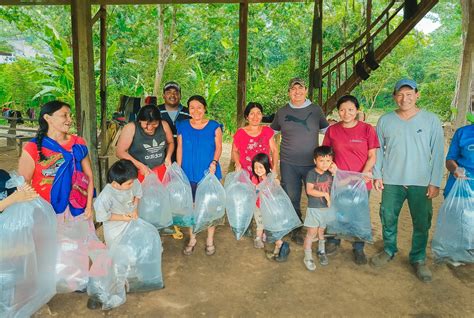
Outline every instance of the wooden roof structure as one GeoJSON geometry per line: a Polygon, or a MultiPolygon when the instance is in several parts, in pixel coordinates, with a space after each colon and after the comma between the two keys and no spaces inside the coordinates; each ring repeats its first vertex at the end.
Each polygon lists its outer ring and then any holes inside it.
{"type": "MultiPolygon", "coordinates": [[[[78,133],[84,137],[88,143],[96,185],[100,185],[101,176],[105,176],[105,170],[100,172],[97,135],[97,122],[96,87],[94,75],[94,63],[92,33],[92,25],[100,19],[101,46],[100,71],[101,125],[102,132],[106,130],[106,77],[105,62],[106,52],[106,5],[139,5],[162,4],[239,4],[239,42],[237,119],[243,123],[243,111],[245,107],[246,93],[248,8],[249,4],[258,3],[304,2],[306,0],[0,0],[0,5],[26,6],[65,5],[71,6],[72,39],[73,47],[74,75],[75,104],[76,108],[76,122],[78,133]],[[100,5],[100,10],[92,17],[92,5],[100,5]]],[[[312,48],[311,58],[315,60],[317,47],[322,48],[322,38],[315,39],[322,32],[316,32],[313,28],[312,48]]],[[[322,0],[315,0],[315,13],[322,12],[322,0]]],[[[322,19],[316,20],[312,28],[321,27],[322,19]]],[[[322,62],[322,50],[320,50],[319,64],[322,62]]],[[[310,68],[314,69],[316,63],[312,60],[310,68]]]]}

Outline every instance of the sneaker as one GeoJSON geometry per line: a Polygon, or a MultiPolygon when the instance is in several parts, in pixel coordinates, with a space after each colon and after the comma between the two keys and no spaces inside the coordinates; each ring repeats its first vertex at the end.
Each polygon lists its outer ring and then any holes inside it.
{"type": "Polygon", "coordinates": [[[304,263],[307,269],[307,270],[311,271],[315,271],[316,267],[316,266],[313,259],[312,258],[310,259],[304,258],[304,263]]]}
{"type": "Polygon", "coordinates": [[[329,264],[328,258],[326,254],[327,253],[318,253],[319,263],[323,266],[325,266],[329,264]]]}
{"type": "Polygon", "coordinates": [[[387,252],[383,251],[374,256],[371,260],[371,264],[375,267],[382,267],[392,260],[394,256],[390,256],[387,252]]]}
{"type": "Polygon", "coordinates": [[[280,250],[278,256],[275,257],[275,261],[279,262],[283,262],[287,261],[290,250],[289,245],[287,242],[283,242],[282,247],[281,245],[280,250]]]}
{"type": "Polygon", "coordinates": [[[325,251],[326,255],[332,255],[336,253],[339,247],[339,244],[332,242],[326,242],[325,247],[325,251]]]}
{"type": "Polygon", "coordinates": [[[90,297],[87,302],[87,308],[91,310],[101,309],[100,308],[102,307],[102,303],[98,300],[96,298],[90,297]]]}
{"type": "Polygon", "coordinates": [[[254,248],[259,249],[260,249],[264,248],[264,244],[261,238],[260,237],[256,237],[254,240],[254,248]]]}
{"type": "Polygon", "coordinates": [[[432,273],[424,262],[418,262],[411,265],[414,267],[417,277],[423,282],[428,283],[432,281],[432,273]]]}
{"type": "Polygon", "coordinates": [[[296,229],[291,232],[291,240],[295,242],[298,245],[303,245],[304,243],[304,237],[302,232],[300,228],[296,229]]]}
{"type": "Polygon", "coordinates": [[[367,264],[367,259],[365,254],[363,250],[358,250],[354,249],[353,251],[354,255],[354,262],[358,265],[363,265],[367,264]]]}

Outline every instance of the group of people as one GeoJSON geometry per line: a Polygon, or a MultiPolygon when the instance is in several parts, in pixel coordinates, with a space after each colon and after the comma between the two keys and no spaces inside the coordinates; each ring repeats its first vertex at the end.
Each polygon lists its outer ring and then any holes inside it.
{"type": "MultiPolygon", "coordinates": [[[[294,77],[288,84],[289,102],[277,111],[270,126],[262,125],[264,109],[259,103],[250,102],[243,113],[248,124],[237,130],[233,138],[232,155],[236,170],[246,170],[255,185],[263,181],[271,171],[274,177],[280,172],[281,185],[290,199],[297,214],[308,230],[304,233],[301,228],[291,231],[291,240],[304,246],[304,263],[307,269],[313,271],[316,267],[312,257],[312,242],[318,241],[318,256],[320,265],[328,265],[328,256],[339,248],[340,242],[338,238],[325,235],[327,220],[325,213],[332,203],[330,195],[332,176],[337,169],[363,173],[369,195],[372,187],[382,192],[381,215],[384,249],[370,260],[373,267],[382,267],[392,260],[397,252],[397,233],[398,217],[404,201],[408,201],[413,227],[412,247],[409,258],[418,278],[425,282],[431,281],[432,275],[426,264],[426,250],[432,214],[432,199],[438,196],[443,174],[444,156],[443,152],[444,140],[441,124],[436,115],[419,108],[416,103],[420,95],[417,85],[413,80],[403,79],[395,84],[393,94],[397,109],[382,116],[379,120],[376,128],[358,119],[360,105],[356,97],[347,94],[337,101],[337,111],[341,120],[331,126],[320,107],[307,99],[308,88],[304,80],[294,77]],[[301,195],[304,188],[308,197],[308,205],[304,219],[301,209],[301,195]],[[274,136],[277,131],[281,134],[281,145],[279,150],[274,136]],[[319,132],[325,133],[320,147],[319,132]]],[[[79,217],[92,221],[95,209],[97,221],[103,222],[106,243],[112,245],[128,221],[139,217],[137,206],[141,196],[140,182],[152,172],[162,181],[168,165],[175,161],[184,171],[190,182],[194,200],[199,181],[209,172],[222,179],[221,164],[223,125],[206,117],[208,106],[204,97],[197,95],[189,97],[186,107],[181,104],[181,88],[177,82],[169,82],[163,88],[164,104],[142,106],[135,121],[127,124],[123,129],[117,145],[116,155],[120,160],[112,166],[108,174],[109,183],[94,202],[94,187],[91,165],[84,139],[69,132],[73,123],[70,105],[59,101],[47,102],[41,109],[37,136],[26,144],[19,160],[18,172],[29,184],[13,193],[6,193],[0,203],[0,210],[19,201],[32,199],[39,195],[52,205],[60,222],[79,217]],[[70,203],[70,193],[78,188],[83,200],[82,207],[70,203]],[[77,182],[78,175],[89,181],[82,184],[77,182]]],[[[456,131],[445,165],[450,172],[446,192],[456,179],[474,173],[474,127],[470,125],[456,131]]],[[[258,200],[254,215],[257,228],[254,243],[254,248],[263,248],[266,238],[258,200]]],[[[282,239],[275,242],[275,249],[266,255],[270,260],[285,261],[290,251],[289,243],[282,239]]],[[[354,261],[360,265],[368,263],[364,250],[364,242],[356,238],[353,242],[354,261]]],[[[215,227],[208,227],[204,253],[209,256],[217,253],[214,239],[215,227]]],[[[190,228],[189,237],[183,251],[183,255],[192,255],[198,241],[190,228]]]]}

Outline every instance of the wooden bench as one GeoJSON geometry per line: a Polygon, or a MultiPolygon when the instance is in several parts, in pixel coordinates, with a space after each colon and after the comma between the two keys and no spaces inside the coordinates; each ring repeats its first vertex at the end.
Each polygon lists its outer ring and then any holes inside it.
{"type": "Polygon", "coordinates": [[[8,133],[0,133],[0,138],[5,138],[14,142],[17,149],[18,155],[21,156],[23,145],[23,143],[28,141],[32,139],[35,136],[29,136],[12,134],[8,133]]]}

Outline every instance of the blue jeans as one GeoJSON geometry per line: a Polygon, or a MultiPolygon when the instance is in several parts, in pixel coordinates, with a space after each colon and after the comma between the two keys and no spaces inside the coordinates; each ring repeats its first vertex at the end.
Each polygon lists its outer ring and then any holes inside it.
{"type": "Polygon", "coordinates": [[[302,189],[306,184],[306,176],[309,171],[314,168],[314,165],[308,166],[298,166],[283,162],[280,162],[281,185],[289,197],[296,212],[301,221],[303,221],[300,204],[302,189]]]}

